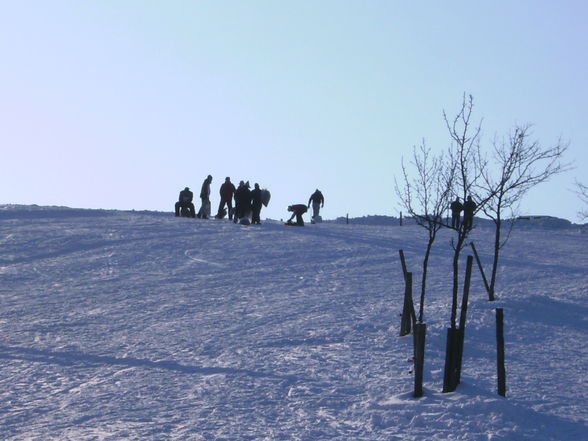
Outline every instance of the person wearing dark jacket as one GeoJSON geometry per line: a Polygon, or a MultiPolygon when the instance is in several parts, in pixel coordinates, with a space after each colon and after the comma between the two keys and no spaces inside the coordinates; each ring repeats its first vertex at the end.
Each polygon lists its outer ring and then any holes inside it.
{"type": "Polygon", "coordinates": [[[455,201],[454,201],[450,204],[450,208],[452,215],[452,228],[459,229],[460,225],[460,217],[461,213],[463,210],[463,206],[460,201],[459,197],[457,197],[455,201]]]}
{"type": "Polygon", "coordinates": [[[477,207],[476,203],[473,201],[471,196],[468,196],[466,201],[464,202],[463,207],[464,216],[463,217],[463,226],[464,230],[470,230],[473,226],[473,221],[474,213],[477,207]]]}
{"type": "Polygon", "coordinates": [[[237,223],[241,218],[248,217],[251,213],[251,194],[249,180],[241,186],[235,191],[235,211],[234,222],[237,223]]]}
{"type": "Polygon", "coordinates": [[[303,214],[307,212],[307,205],[301,204],[297,204],[288,206],[288,211],[293,213],[290,218],[287,222],[288,225],[304,226],[304,222],[302,216],[303,214]],[[293,223],[292,220],[296,216],[296,223],[293,223]]]}
{"type": "Polygon", "coordinates": [[[190,217],[195,217],[195,208],[193,202],[192,203],[193,198],[193,194],[188,187],[184,187],[186,188],[180,192],[178,201],[175,205],[175,217],[180,216],[180,209],[185,208],[188,210],[190,217]]]}
{"type": "Polygon", "coordinates": [[[233,215],[233,206],[232,204],[233,196],[236,190],[234,184],[230,181],[230,177],[226,177],[225,182],[221,185],[220,190],[220,194],[221,200],[219,206],[217,217],[223,217],[222,212],[226,203],[229,216],[229,219],[232,219],[233,215]]]}
{"type": "Polygon", "coordinates": [[[308,208],[310,208],[312,202],[313,214],[312,218],[314,219],[318,217],[319,215],[320,208],[324,207],[324,198],[322,193],[317,189],[316,190],[310,197],[308,203],[308,208]]]}
{"type": "Polygon", "coordinates": [[[208,175],[204,181],[202,185],[200,194],[201,202],[201,207],[197,215],[198,218],[207,219],[209,218],[211,213],[210,194],[210,185],[213,179],[211,175],[208,175]]]}
{"type": "Polygon", "coordinates": [[[239,209],[239,198],[242,191],[242,187],[244,186],[244,181],[240,180],[239,184],[234,193],[234,213],[233,211],[234,218],[234,222],[236,223],[238,219],[237,217],[237,213],[239,209]]]}
{"type": "Polygon", "coordinates": [[[251,198],[252,220],[252,224],[260,224],[260,213],[263,205],[262,200],[262,191],[258,183],[255,183],[254,188],[251,192],[251,198]]]}

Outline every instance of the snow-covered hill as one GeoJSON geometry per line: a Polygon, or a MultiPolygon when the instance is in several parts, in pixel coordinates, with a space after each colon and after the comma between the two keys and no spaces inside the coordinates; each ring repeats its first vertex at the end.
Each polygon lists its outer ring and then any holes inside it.
{"type": "MultiPolygon", "coordinates": [[[[446,330],[450,312],[450,232],[443,230],[433,253],[425,315],[428,331],[425,365],[425,398],[412,399],[411,337],[398,337],[403,288],[398,249],[405,249],[410,269],[418,275],[425,231],[415,226],[370,226],[327,223],[293,229],[274,222],[246,227],[223,221],[175,218],[167,213],[5,206],[0,211],[0,438],[4,440],[429,440],[588,440],[588,280],[588,235],[574,228],[556,229],[526,228],[515,232],[503,255],[498,302],[488,303],[478,271],[474,273],[461,384],[456,393],[441,394],[446,330]],[[496,395],[494,307],[505,307],[508,397],[496,395]]],[[[490,263],[492,230],[482,225],[472,234],[485,265],[490,263]]]]}

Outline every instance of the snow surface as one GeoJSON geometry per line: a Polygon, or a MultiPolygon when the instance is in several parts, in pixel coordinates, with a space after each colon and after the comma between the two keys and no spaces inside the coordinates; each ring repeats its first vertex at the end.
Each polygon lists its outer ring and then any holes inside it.
{"type": "MultiPolygon", "coordinates": [[[[0,206],[0,438],[4,440],[542,440],[588,440],[588,298],[588,235],[577,228],[516,230],[503,255],[497,302],[488,303],[478,270],[474,272],[468,315],[462,382],[456,393],[442,394],[445,336],[450,317],[451,267],[450,231],[442,231],[432,257],[425,315],[428,331],[425,365],[425,397],[412,399],[412,337],[398,337],[404,287],[397,251],[402,248],[417,281],[426,232],[417,226],[370,226],[327,223],[295,228],[268,221],[260,226],[240,226],[227,221],[175,218],[168,213],[91,210],[28,206],[0,206]],[[505,307],[508,398],[496,395],[495,307],[505,307]]],[[[483,262],[490,267],[492,230],[484,225],[472,233],[483,262]]]]}

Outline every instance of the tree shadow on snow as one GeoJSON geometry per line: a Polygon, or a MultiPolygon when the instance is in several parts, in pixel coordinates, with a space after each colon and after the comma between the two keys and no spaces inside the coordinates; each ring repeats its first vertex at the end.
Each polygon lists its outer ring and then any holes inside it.
{"type": "MultiPolygon", "coordinates": [[[[47,259],[61,258],[91,251],[117,247],[125,245],[131,245],[134,243],[145,243],[145,236],[110,240],[99,237],[92,237],[84,239],[75,238],[70,240],[64,239],[57,250],[50,251],[34,252],[29,255],[8,259],[0,259],[0,265],[12,265],[25,263],[26,264],[47,259]],[[87,243],[82,243],[83,239],[87,243]]],[[[160,235],[156,238],[162,242],[177,238],[181,239],[185,237],[185,233],[173,233],[175,234],[160,235]]]]}
{"type": "Polygon", "coordinates": [[[190,374],[207,376],[220,374],[227,375],[247,376],[257,378],[267,378],[287,381],[291,383],[304,379],[291,375],[282,375],[266,372],[226,367],[208,367],[184,365],[172,360],[152,361],[153,360],[128,357],[103,356],[87,354],[79,351],[54,351],[29,348],[4,346],[0,346],[0,359],[28,361],[34,363],[46,363],[77,368],[96,368],[102,366],[115,366],[132,367],[146,369],[157,369],[175,372],[182,374],[190,374]]]}
{"type": "Polygon", "coordinates": [[[581,332],[588,332],[588,308],[577,304],[565,302],[560,300],[543,296],[536,295],[520,300],[508,300],[508,310],[512,311],[511,316],[516,318],[511,321],[528,321],[534,323],[540,323],[561,328],[571,328],[581,332]]]}
{"type": "MultiPolygon", "coordinates": [[[[454,420],[464,425],[475,424],[480,419],[485,419],[487,431],[494,433],[496,439],[511,440],[534,440],[555,441],[585,439],[586,425],[581,421],[574,421],[573,416],[566,418],[533,408],[534,403],[500,397],[495,393],[464,382],[455,393],[444,393],[427,389],[423,398],[413,398],[411,392],[397,395],[372,406],[376,411],[395,412],[414,408],[415,419],[410,423],[415,425],[426,424],[431,428],[437,426],[439,435],[451,434],[451,429],[446,422],[454,420]]],[[[476,437],[472,434],[472,439],[483,439],[476,437]]]]}

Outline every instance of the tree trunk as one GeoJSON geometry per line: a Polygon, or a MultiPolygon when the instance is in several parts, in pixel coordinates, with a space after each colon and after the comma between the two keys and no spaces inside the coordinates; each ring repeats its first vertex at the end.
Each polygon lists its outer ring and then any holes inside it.
{"type": "Polygon", "coordinates": [[[459,259],[463,244],[465,240],[467,232],[463,232],[459,231],[458,234],[458,241],[455,248],[454,252],[453,263],[453,283],[452,298],[451,321],[451,329],[456,329],[457,307],[458,300],[459,280],[459,259]]]}
{"type": "Polygon", "coordinates": [[[490,288],[489,297],[490,301],[495,301],[495,287],[497,275],[498,265],[500,252],[501,230],[501,222],[500,215],[498,215],[494,222],[496,227],[495,232],[494,253],[491,278],[490,284],[490,288]]]}
{"type": "Polygon", "coordinates": [[[428,262],[430,254],[434,240],[434,237],[429,239],[425,255],[423,262],[423,268],[421,288],[421,292],[419,310],[419,315],[418,322],[423,324],[424,308],[425,297],[426,289],[426,283],[428,267],[428,262]]]}

